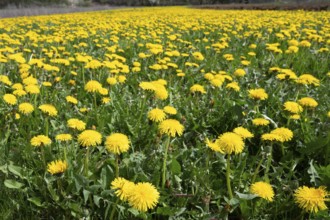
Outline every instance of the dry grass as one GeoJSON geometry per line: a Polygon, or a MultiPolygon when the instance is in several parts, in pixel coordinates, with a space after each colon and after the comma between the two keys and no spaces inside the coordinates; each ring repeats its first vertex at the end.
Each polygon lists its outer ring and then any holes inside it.
{"type": "Polygon", "coordinates": [[[122,7],[115,6],[111,6],[103,5],[105,6],[101,6],[81,7],[36,7],[17,9],[1,9],[0,12],[0,18],[18,17],[21,16],[31,16],[39,15],[58,14],[69,13],[80,12],[93,11],[108,10],[117,9],[122,7]]]}

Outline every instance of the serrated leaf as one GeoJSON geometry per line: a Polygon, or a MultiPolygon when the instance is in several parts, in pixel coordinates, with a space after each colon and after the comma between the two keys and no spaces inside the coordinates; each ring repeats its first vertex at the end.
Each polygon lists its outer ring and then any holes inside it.
{"type": "Polygon", "coordinates": [[[8,179],[4,181],[4,184],[7,188],[16,189],[22,188],[24,185],[24,184],[11,179],[8,179]]]}
{"type": "Polygon", "coordinates": [[[21,178],[23,178],[23,174],[21,173],[23,173],[23,169],[21,167],[13,165],[11,162],[8,166],[8,170],[13,174],[20,177],[21,178]]]}
{"type": "Polygon", "coordinates": [[[175,159],[172,159],[171,164],[171,170],[172,174],[176,175],[181,174],[181,166],[179,162],[175,159]]]}

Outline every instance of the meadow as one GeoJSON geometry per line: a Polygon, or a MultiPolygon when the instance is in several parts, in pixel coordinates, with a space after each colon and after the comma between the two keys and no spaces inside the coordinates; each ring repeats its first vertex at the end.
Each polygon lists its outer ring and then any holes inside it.
{"type": "Polygon", "coordinates": [[[0,19],[0,219],[240,219],[328,219],[330,176],[330,56],[330,12],[282,11],[222,11],[177,7],[147,8],[0,19]]]}

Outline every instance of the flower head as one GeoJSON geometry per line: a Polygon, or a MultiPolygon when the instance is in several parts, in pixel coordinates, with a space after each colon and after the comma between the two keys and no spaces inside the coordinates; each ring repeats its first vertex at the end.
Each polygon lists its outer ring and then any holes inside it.
{"type": "Polygon", "coordinates": [[[117,154],[123,153],[128,151],[130,142],[127,136],[123,134],[119,133],[114,133],[112,134],[106,138],[105,145],[107,150],[112,153],[117,154]]]}
{"type": "Polygon", "coordinates": [[[268,183],[264,182],[255,182],[257,183],[253,183],[250,188],[251,193],[255,194],[262,198],[271,202],[273,201],[274,193],[272,186],[268,183]]]}
{"type": "Polygon", "coordinates": [[[5,94],[4,96],[3,94],[3,98],[6,103],[10,105],[15,105],[17,103],[17,99],[16,96],[15,96],[12,94],[5,94]]]}
{"type": "Polygon", "coordinates": [[[19,112],[23,114],[27,115],[33,112],[34,110],[34,108],[32,104],[25,102],[26,103],[21,103],[18,107],[19,112]]]}
{"type": "Polygon", "coordinates": [[[310,97],[303,97],[305,98],[300,98],[302,99],[298,100],[298,103],[302,106],[306,107],[315,108],[318,104],[316,100],[310,97]]]}
{"type": "Polygon", "coordinates": [[[68,103],[77,104],[78,102],[78,101],[75,97],[71,96],[66,96],[66,100],[68,103]]]}
{"type": "Polygon", "coordinates": [[[198,84],[194,84],[190,89],[190,92],[193,93],[199,92],[200,93],[205,94],[206,92],[203,86],[198,84]]]}
{"type": "Polygon", "coordinates": [[[254,136],[250,131],[245,128],[241,127],[238,127],[234,129],[233,132],[237,134],[243,138],[243,139],[250,138],[254,137],[254,136]]]}
{"type": "Polygon", "coordinates": [[[172,115],[173,115],[177,114],[177,110],[173,107],[171,106],[165,106],[163,109],[165,113],[172,115]]]}
{"type": "Polygon", "coordinates": [[[67,122],[68,127],[79,130],[80,131],[85,130],[86,126],[86,123],[78,119],[74,118],[70,119],[67,122]]]}
{"type": "Polygon", "coordinates": [[[30,140],[31,145],[34,146],[38,147],[39,146],[43,146],[50,145],[52,141],[51,140],[50,138],[44,135],[38,135],[34,137],[30,140]]]}
{"type": "Polygon", "coordinates": [[[281,128],[277,128],[271,131],[270,133],[273,134],[278,135],[280,137],[279,141],[282,142],[290,141],[293,137],[293,133],[290,129],[282,127],[281,128]]]}
{"type": "Polygon", "coordinates": [[[120,198],[123,201],[127,201],[128,198],[131,194],[132,190],[135,185],[134,183],[123,178],[119,177],[118,177],[112,181],[111,184],[111,189],[116,190],[115,192],[116,196],[120,198]]]}
{"type": "Polygon", "coordinates": [[[172,137],[175,137],[176,135],[181,136],[183,134],[184,126],[178,121],[174,119],[167,119],[163,121],[159,124],[159,129],[161,134],[166,134],[172,137]]]}
{"type": "Polygon", "coordinates": [[[159,199],[159,193],[155,187],[150,183],[144,182],[140,183],[138,183],[133,186],[131,194],[128,198],[128,201],[131,206],[140,211],[145,212],[149,209],[150,209],[154,208],[157,204],[159,199]]]}
{"type": "Polygon", "coordinates": [[[60,134],[56,135],[55,139],[59,141],[68,141],[72,140],[72,135],[70,134],[60,134]]]}
{"type": "Polygon", "coordinates": [[[294,197],[295,201],[298,205],[301,208],[308,212],[312,212],[316,213],[320,210],[326,210],[327,208],[325,201],[328,201],[329,199],[325,198],[330,195],[326,190],[327,189],[323,186],[316,188],[312,187],[310,188],[306,186],[302,186],[295,190],[294,197]]]}
{"type": "Polygon", "coordinates": [[[58,113],[56,109],[53,105],[49,104],[42,104],[44,105],[40,105],[38,108],[44,113],[48,114],[50,116],[56,116],[58,113]]]}
{"type": "Polygon", "coordinates": [[[78,135],[78,143],[84,147],[89,147],[96,146],[102,142],[102,136],[99,132],[92,130],[86,130],[84,131],[78,135]]]}
{"type": "Polygon", "coordinates": [[[102,85],[97,81],[95,80],[92,80],[88,81],[85,85],[84,89],[88,92],[92,92],[93,93],[98,92],[102,89],[102,85]]]}
{"type": "Polygon", "coordinates": [[[66,171],[68,166],[67,162],[62,160],[55,160],[57,161],[53,161],[47,164],[47,169],[48,167],[47,171],[52,174],[57,174],[62,173],[66,171]]]}
{"type": "Polygon", "coordinates": [[[297,103],[292,101],[288,101],[284,103],[284,109],[290,112],[290,113],[297,114],[301,113],[303,110],[302,106],[301,106],[297,103]]]}
{"type": "Polygon", "coordinates": [[[212,142],[207,138],[205,141],[206,145],[212,150],[216,152],[220,152],[220,153],[224,154],[224,153],[220,147],[217,143],[216,141],[212,142]]]}
{"type": "Polygon", "coordinates": [[[219,137],[216,141],[222,151],[227,154],[231,154],[233,153],[237,154],[242,152],[244,148],[244,145],[243,138],[239,135],[235,133],[231,132],[227,132],[223,134],[219,136],[219,137]]]}
{"type": "Polygon", "coordinates": [[[265,126],[269,125],[270,121],[266,119],[262,118],[256,118],[252,120],[253,125],[258,126],[265,126]]]}
{"type": "Polygon", "coordinates": [[[268,98],[268,94],[266,93],[264,89],[260,88],[258,89],[254,89],[248,90],[249,94],[249,97],[254,99],[261,100],[266,100],[268,98]]]}
{"type": "Polygon", "coordinates": [[[246,73],[244,69],[236,69],[234,73],[235,76],[242,77],[245,75],[246,75],[246,73]]]}
{"type": "Polygon", "coordinates": [[[162,109],[156,108],[154,109],[153,109],[148,112],[148,116],[149,120],[156,122],[160,122],[162,121],[166,118],[166,114],[165,113],[162,109]]]}

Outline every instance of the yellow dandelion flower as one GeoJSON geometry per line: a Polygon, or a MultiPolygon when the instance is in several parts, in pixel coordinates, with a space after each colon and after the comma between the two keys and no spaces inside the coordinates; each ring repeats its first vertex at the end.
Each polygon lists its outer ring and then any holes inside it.
{"type": "Polygon", "coordinates": [[[294,120],[298,120],[302,117],[298,114],[293,114],[292,116],[291,114],[289,118],[294,120]]]}
{"type": "Polygon", "coordinates": [[[242,77],[246,75],[246,73],[244,69],[237,69],[234,71],[234,75],[238,77],[242,77]]]}
{"type": "Polygon", "coordinates": [[[104,104],[108,104],[111,100],[111,99],[107,97],[103,97],[102,100],[103,105],[104,104]]]}
{"type": "Polygon", "coordinates": [[[11,94],[7,94],[3,95],[3,98],[6,103],[10,105],[15,105],[17,103],[17,99],[15,95],[11,94]]]}
{"type": "Polygon", "coordinates": [[[168,93],[165,87],[166,86],[159,85],[157,87],[156,85],[155,93],[155,97],[161,100],[164,100],[168,98],[168,93]]]}
{"type": "Polygon", "coordinates": [[[144,182],[140,183],[137,183],[137,184],[133,186],[132,191],[128,199],[129,204],[134,208],[140,211],[145,212],[149,209],[150,209],[154,208],[157,204],[159,199],[159,193],[155,187],[150,183],[144,182]]]}
{"type": "Polygon", "coordinates": [[[153,109],[148,112],[148,119],[155,122],[159,122],[163,121],[166,117],[166,115],[164,111],[164,110],[157,108],[153,109]]]}
{"type": "Polygon", "coordinates": [[[68,127],[79,130],[80,131],[85,130],[86,126],[86,123],[78,119],[74,118],[70,119],[67,122],[68,127]]]}
{"type": "Polygon", "coordinates": [[[199,52],[195,52],[192,54],[194,58],[201,61],[204,60],[204,56],[199,52]]]}
{"type": "Polygon", "coordinates": [[[68,166],[67,162],[63,160],[55,160],[57,161],[53,161],[47,164],[47,171],[52,174],[57,174],[62,173],[66,171],[68,166]]]}
{"type": "Polygon", "coordinates": [[[316,100],[310,97],[306,97],[299,99],[298,102],[301,106],[306,107],[314,108],[317,107],[318,104],[316,100]]]}
{"type": "Polygon", "coordinates": [[[112,181],[111,184],[111,189],[115,190],[115,192],[116,196],[120,198],[120,200],[125,201],[127,201],[129,196],[130,196],[135,185],[134,183],[123,178],[119,177],[118,177],[112,181]]]}
{"type": "Polygon", "coordinates": [[[34,110],[34,108],[32,104],[25,102],[26,103],[21,103],[18,107],[19,112],[23,114],[27,115],[33,112],[34,110]]]}
{"type": "Polygon", "coordinates": [[[26,86],[25,87],[25,91],[30,94],[39,94],[40,92],[40,90],[38,86],[36,85],[28,85],[26,86]]]}
{"type": "Polygon", "coordinates": [[[268,183],[264,182],[255,182],[257,183],[253,183],[250,188],[250,192],[257,195],[262,198],[266,200],[271,202],[273,201],[274,193],[272,186],[268,183]]]}
{"type": "Polygon", "coordinates": [[[303,186],[295,190],[294,197],[296,203],[297,203],[299,207],[308,212],[311,212],[316,213],[320,210],[326,210],[327,208],[325,201],[326,201],[330,200],[326,198],[330,195],[326,190],[327,189],[323,186],[322,186],[318,188],[303,186]]]}
{"type": "Polygon", "coordinates": [[[107,136],[105,143],[106,149],[110,152],[116,154],[118,154],[123,153],[128,151],[130,142],[127,136],[123,134],[119,133],[114,133],[109,136],[107,136]]]}
{"type": "Polygon", "coordinates": [[[242,152],[244,148],[244,145],[243,138],[237,134],[236,134],[232,132],[227,132],[223,134],[219,136],[219,137],[216,141],[222,151],[226,154],[230,154],[234,153],[237,154],[242,152]]]}
{"type": "Polygon", "coordinates": [[[66,96],[66,100],[68,103],[77,104],[78,102],[78,101],[75,97],[71,96],[66,96]]]}
{"type": "Polygon", "coordinates": [[[13,95],[18,96],[19,97],[24,96],[28,93],[22,89],[16,89],[18,90],[13,91],[13,95]]]}
{"type": "Polygon", "coordinates": [[[177,111],[174,107],[170,106],[165,106],[163,109],[165,113],[172,115],[176,115],[177,113],[177,111]]]}
{"type": "Polygon", "coordinates": [[[109,85],[115,85],[117,83],[117,79],[114,77],[108,77],[110,78],[106,78],[108,79],[106,80],[109,85]]]}
{"type": "Polygon", "coordinates": [[[232,131],[236,134],[237,134],[243,138],[243,140],[247,138],[251,138],[255,136],[250,132],[250,131],[245,128],[241,127],[238,127],[236,128],[232,131]]]}
{"type": "Polygon", "coordinates": [[[249,94],[249,97],[254,99],[261,100],[266,100],[268,98],[268,94],[266,93],[264,89],[260,88],[258,89],[254,89],[248,90],[249,94]]]}
{"type": "Polygon", "coordinates": [[[50,116],[56,116],[58,113],[56,109],[53,105],[49,104],[42,104],[44,105],[40,105],[38,108],[44,113],[49,115],[50,116]]]}
{"type": "Polygon", "coordinates": [[[78,143],[84,147],[93,147],[98,145],[101,144],[102,140],[102,135],[98,132],[94,130],[86,130],[84,131],[78,135],[78,143]]]}
{"type": "Polygon", "coordinates": [[[217,78],[213,78],[215,79],[210,80],[211,85],[213,85],[215,87],[221,87],[224,82],[225,81],[217,78]]]}
{"type": "Polygon", "coordinates": [[[72,140],[72,135],[70,134],[60,134],[56,135],[55,139],[59,141],[68,141],[72,140]]]}
{"type": "Polygon", "coordinates": [[[175,137],[176,135],[180,136],[182,135],[184,130],[184,126],[178,121],[174,119],[167,119],[163,121],[159,124],[159,130],[161,134],[166,134],[172,137],[175,137]]]}
{"type": "Polygon", "coordinates": [[[277,135],[280,137],[280,140],[278,141],[283,142],[290,141],[293,137],[293,133],[290,129],[283,127],[279,128],[276,128],[269,133],[277,135]]]}
{"type": "Polygon", "coordinates": [[[232,83],[228,83],[226,86],[227,89],[231,89],[237,92],[240,91],[240,88],[237,82],[230,82],[232,83]]]}
{"type": "Polygon", "coordinates": [[[224,154],[224,153],[221,149],[219,145],[218,145],[216,141],[212,142],[207,138],[206,138],[205,142],[208,147],[212,150],[216,152],[220,152],[220,153],[224,154]]]}
{"type": "Polygon", "coordinates": [[[93,93],[98,92],[102,89],[102,85],[97,81],[95,80],[92,80],[88,81],[85,85],[84,89],[88,92],[92,92],[93,93]]]}
{"type": "Polygon", "coordinates": [[[200,93],[205,94],[206,92],[203,86],[198,84],[194,84],[194,85],[190,87],[190,92],[193,93],[199,92],[200,93]]]}
{"type": "Polygon", "coordinates": [[[262,118],[256,118],[252,120],[253,125],[258,126],[266,126],[270,124],[270,121],[266,119],[262,118]]]}
{"type": "Polygon", "coordinates": [[[52,141],[51,140],[50,138],[44,135],[38,135],[34,137],[30,140],[31,145],[34,146],[38,147],[39,146],[43,146],[50,145],[52,141]]]}
{"type": "Polygon", "coordinates": [[[314,75],[307,74],[303,74],[296,79],[296,83],[306,85],[310,85],[319,86],[320,84],[320,80],[313,76],[314,75]]]}
{"type": "Polygon", "coordinates": [[[281,139],[282,138],[278,135],[276,134],[266,133],[262,135],[261,138],[263,141],[280,141],[281,139]]]}
{"type": "Polygon", "coordinates": [[[285,110],[291,112],[289,113],[297,114],[301,113],[303,110],[302,106],[301,106],[297,103],[292,101],[288,101],[283,104],[285,105],[283,105],[285,110]]]}

